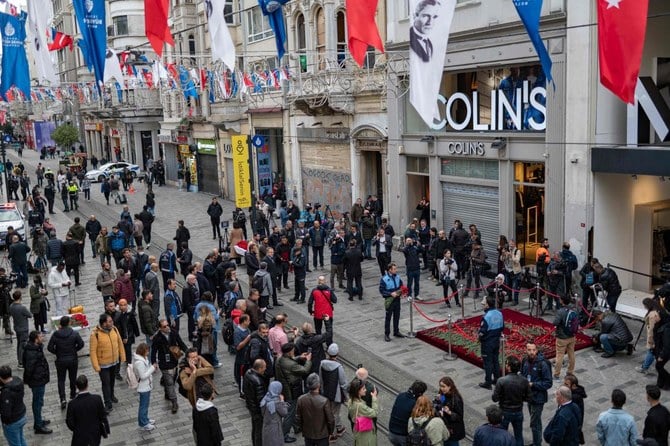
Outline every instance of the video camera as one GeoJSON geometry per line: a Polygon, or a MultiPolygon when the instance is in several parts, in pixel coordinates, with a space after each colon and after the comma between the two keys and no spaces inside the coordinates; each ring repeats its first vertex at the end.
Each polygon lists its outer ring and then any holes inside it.
{"type": "Polygon", "coordinates": [[[225,221],[221,221],[220,226],[221,224],[221,228],[227,231],[229,227],[229,221],[227,220],[223,220],[225,221]]]}

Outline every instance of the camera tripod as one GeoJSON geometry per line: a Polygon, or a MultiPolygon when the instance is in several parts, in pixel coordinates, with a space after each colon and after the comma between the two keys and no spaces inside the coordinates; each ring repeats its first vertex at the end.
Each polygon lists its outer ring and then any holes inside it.
{"type": "Polygon", "coordinates": [[[221,253],[226,250],[228,249],[229,242],[228,229],[227,227],[222,229],[224,229],[223,235],[219,236],[219,253],[221,253]]]}

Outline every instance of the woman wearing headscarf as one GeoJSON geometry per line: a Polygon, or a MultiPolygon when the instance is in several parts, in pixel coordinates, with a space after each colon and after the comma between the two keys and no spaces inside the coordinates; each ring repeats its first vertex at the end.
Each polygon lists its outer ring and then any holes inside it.
{"type": "Polygon", "coordinates": [[[262,400],[260,404],[263,417],[262,442],[263,446],[283,446],[285,442],[282,426],[282,418],[286,416],[288,412],[288,404],[284,402],[284,398],[282,394],[282,384],[277,381],[273,381],[269,386],[268,391],[262,400]]]}

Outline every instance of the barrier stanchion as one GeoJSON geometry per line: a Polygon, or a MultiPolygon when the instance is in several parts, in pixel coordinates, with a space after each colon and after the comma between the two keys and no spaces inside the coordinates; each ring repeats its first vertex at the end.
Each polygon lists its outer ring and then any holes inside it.
{"type": "Polygon", "coordinates": [[[409,309],[410,313],[410,330],[407,335],[408,338],[414,338],[416,337],[416,333],[414,332],[413,319],[413,304],[414,300],[412,296],[408,296],[407,299],[410,305],[409,309]]]}
{"type": "Polygon", "coordinates": [[[505,347],[506,343],[506,339],[504,334],[501,334],[500,343],[500,350],[502,353],[501,357],[502,361],[502,363],[500,364],[496,364],[496,366],[501,367],[502,372],[502,376],[505,376],[506,372],[505,368],[506,360],[506,351],[505,347]]]}
{"type": "Polygon", "coordinates": [[[452,354],[452,316],[450,313],[447,315],[448,335],[448,351],[443,357],[443,359],[448,361],[452,361],[457,359],[457,356],[452,354]]]}
{"type": "Polygon", "coordinates": [[[475,297],[473,297],[473,311],[476,312],[477,310],[477,298],[475,297]]]}
{"type": "Polygon", "coordinates": [[[458,288],[458,294],[460,299],[461,305],[461,313],[462,319],[465,319],[465,312],[464,293],[464,285],[460,284],[458,288]]]}
{"type": "Polygon", "coordinates": [[[539,280],[536,284],[536,300],[535,298],[536,304],[535,302],[536,308],[536,317],[539,318],[541,317],[542,305],[541,295],[540,294],[541,290],[539,280]]]}

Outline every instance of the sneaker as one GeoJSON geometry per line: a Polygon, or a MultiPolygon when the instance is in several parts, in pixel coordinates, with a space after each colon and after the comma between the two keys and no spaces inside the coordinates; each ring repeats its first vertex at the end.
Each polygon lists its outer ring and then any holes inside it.
{"type": "Polygon", "coordinates": [[[222,366],[222,364],[220,363],[218,363],[212,367],[216,368],[215,369],[221,368],[222,366]]]}
{"type": "Polygon", "coordinates": [[[17,368],[20,370],[23,370],[24,368],[22,364],[18,364],[17,368]]]}
{"type": "Polygon", "coordinates": [[[413,299],[416,301],[424,301],[422,300],[424,299],[419,296],[415,296],[413,299]]]}
{"type": "Polygon", "coordinates": [[[155,426],[152,424],[150,423],[145,426],[141,428],[142,430],[147,431],[151,431],[155,429],[155,426]]]}
{"type": "Polygon", "coordinates": [[[646,375],[650,373],[648,369],[640,366],[636,367],[635,366],[635,371],[636,371],[644,375],[646,375]]]}
{"type": "Polygon", "coordinates": [[[151,419],[149,419],[149,424],[155,425],[156,424],[155,420],[151,419]]]}

